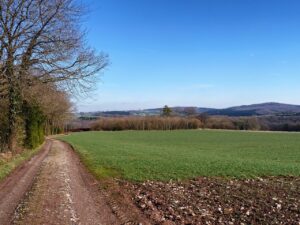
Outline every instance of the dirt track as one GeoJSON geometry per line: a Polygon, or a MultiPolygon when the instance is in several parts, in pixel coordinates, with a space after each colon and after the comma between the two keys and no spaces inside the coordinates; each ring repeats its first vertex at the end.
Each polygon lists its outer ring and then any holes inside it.
{"type": "Polygon", "coordinates": [[[111,209],[105,198],[98,189],[97,182],[83,168],[74,152],[65,144],[59,141],[52,140],[48,140],[41,152],[8,177],[4,182],[0,184],[0,225],[18,224],[23,225],[61,224],[65,225],[70,224],[92,225],[107,224],[121,224],[111,209]]]}
{"type": "Polygon", "coordinates": [[[19,202],[30,188],[33,182],[35,176],[39,169],[42,162],[47,155],[51,147],[51,142],[47,141],[43,148],[38,155],[35,156],[30,160],[20,167],[15,171],[0,184],[0,224],[2,225],[9,224],[11,220],[14,213],[15,208],[18,206],[19,202]]]}

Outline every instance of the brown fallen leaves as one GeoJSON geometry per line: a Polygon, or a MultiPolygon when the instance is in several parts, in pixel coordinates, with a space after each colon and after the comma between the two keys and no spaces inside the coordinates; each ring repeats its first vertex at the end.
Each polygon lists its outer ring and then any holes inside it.
{"type": "Polygon", "coordinates": [[[217,178],[200,178],[189,181],[181,182],[157,182],[149,181],[142,183],[126,183],[127,188],[131,193],[136,204],[143,212],[157,224],[242,224],[291,224],[300,225],[300,177],[269,177],[267,178],[243,179],[245,180],[217,178]]]}

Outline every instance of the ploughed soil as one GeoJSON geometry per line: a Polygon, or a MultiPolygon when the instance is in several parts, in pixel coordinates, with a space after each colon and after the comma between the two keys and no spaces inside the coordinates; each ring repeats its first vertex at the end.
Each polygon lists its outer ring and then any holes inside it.
{"type": "Polygon", "coordinates": [[[170,182],[166,183],[149,181],[135,184],[124,182],[122,184],[132,195],[136,205],[140,208],[141,211],[158,224],[245,224],[291,224],[300,225],[300,177],[269,177],[267,178],[243,179],[245,180],[217,178],[200,178],[184,182],[170,182]]]}

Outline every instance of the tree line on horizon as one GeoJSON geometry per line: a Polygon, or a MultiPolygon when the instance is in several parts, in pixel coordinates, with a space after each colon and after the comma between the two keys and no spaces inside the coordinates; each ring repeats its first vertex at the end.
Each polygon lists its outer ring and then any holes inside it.
{"type": "Polygon", "coordinates": [[[238,130],[272,131],[300,131],[300,124],[299,120],[300,116],[294,115],[278,115],[256,116],[236,116],[232,117],[228,116],[210,115],[206,113],[199,113],[196,107],[186,107],[179,110],[168,107],[166,104],[161,110],[161,114],[159,115],[146,116],[136,115],[129,115],[106,117],[108,116],[100,117],[86,117],[82,116],[71,122],[68,126],[69,131],[87,131],[92,130],[111,131],[134,130],[167,130],[190,129],[215,129],[238,130]]]}

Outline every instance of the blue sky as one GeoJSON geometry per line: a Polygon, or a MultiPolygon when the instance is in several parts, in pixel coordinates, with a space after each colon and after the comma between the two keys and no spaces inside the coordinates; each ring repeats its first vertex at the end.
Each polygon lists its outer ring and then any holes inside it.
{"type": "Polygon", "coordinates": [[[229,106],[273,101],[296,104],[300,104],[300,1],[280,0],[140,0],[87,0],[91,13],[85,20],[84,25],[88,32],[87,39],[88,43],[99,51],[104,51],[110,55],[110,65],[101,76],[101,80],[90,98],[77,100],[77,107],[79,111],[137,109],[160,107],[166,104],[172,106],[185,106],[214,107],[220,108],[229,106]]]}

